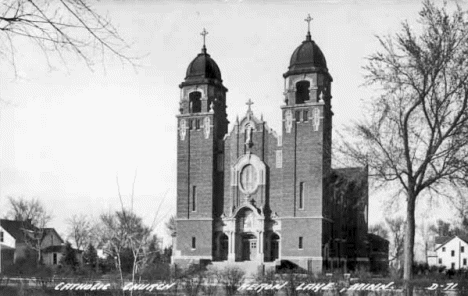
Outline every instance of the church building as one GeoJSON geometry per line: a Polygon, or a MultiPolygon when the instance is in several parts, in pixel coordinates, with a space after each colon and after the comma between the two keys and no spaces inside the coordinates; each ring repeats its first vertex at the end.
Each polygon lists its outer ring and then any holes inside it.
{"type": "Polygon", "coordinates": [[[332,124],[332,76],[329,72],[324,54],[312,38],[309,30],[305,38],[292,53],[288,69],[284,74],[284,95],[277,103],[282,116],[282,129],[279,133],[271,129],[262,117],[258,118],[251,109],[249,99],[246,115],[229,126],[226,110],[228,88],[223,83],[220,69],[203,44],[202,50],[188,66],[184,80],[179,86],[181,90],[177,142],[177,218],[172,263],[181,266],[192,264],[211,264],[254,265],[265,268],[288,266],[314,272],[340,267],[355,268],[357,264],[368,265],[370,256],[367,236],[368,200],[367,168],[332,169],[331,164],[332,124]]]}

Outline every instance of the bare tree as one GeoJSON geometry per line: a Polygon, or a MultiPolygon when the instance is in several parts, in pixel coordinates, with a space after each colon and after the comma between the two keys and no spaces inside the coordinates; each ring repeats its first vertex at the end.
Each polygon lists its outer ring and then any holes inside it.
{"type": "Polygon", "coordinates": [[[41,226],[45,226],[51,221],[52,217],[51,212],[47,211],[41,201],[36,198],[27,199],[22,196],[15,197],[9,196],[8,199],[8,204],[9,210],[7,214],[7,218],[19,221],[30,221],[32,225],[41,226]]]}
{"type": "MultiPolygon", "coordinates": [[[[457,189],[455,193],[455,195],[453,199],[451,199],[453,205],[457,213],[461,228],[467,233],[468,233],[468,187],[466,183],[463,187],[457,189]]],[[[467,183],[468,183],[468,179],[467,178],[467,183]]]]}
{"type": "Polygon", "coordinates": [[[448,12],[446,6],[439,8],[429,1],[425,1],[419,15],[419,22],[422,28],[421,33],[416,33],[407,22],[403,23],[401,32],[393,36],[378,37],[382,50],[368,57],[368,63],[365,67],[367,84],[379,86],[380,96],[373,98],[367,119],[356,124],[353,129],[353,138],[357,141],[345,143],[345,151],[360,163],[368,165],[371,172],[377,179],[388,184],[398,184],[406,198],[406,229],[404,279],[407,284],[412,277],[412,268],[414,253],[416,199],[426,192],[441,193],[445,186],[458,186],[460,182],[468,176],[468,81],[468,26],[466,13],[458,6],[452,14],[448,12]]]}
{"type": "Polygon", "coordinates": [[[148,252],[151,241],[153,237],[151,233],[152,229],[149,227],[144,225],[142,219],[133,212],[122,210],[124,211],[118,211],[113,214],[105,214],[101,215],[101,220],[104,226],[104,230],[102,238],[107,244],[106,248],[109,254],[115,257],[117,266],[123,283],[122,255],[125,250],[130,251],[132,256],[132,282],[135,282],[135,276],[139,270],[141,270],[142,264],[146,262],[148,252]]]}
{"type": "Polygon", "coordinates": [[[74,53],[85,62],[88,67],[92,68],[94,64],[94,59],[100,56],[103,62],[105,54],[110,54],[117,57],[122,61],[134,65],[134,59],[126,54],[128,46],[107,17],[99,14],[87,0],[59,0],[55,1],[41,0],[4,0],[0,5],[0,55],[12,64],[16,72],[16,55],[21,39],[26,39],[36,45],[45,55],[48,61],[51,54],[56,55],[66,64],[64,55],[66,51],[74,53]]]}
{"type": "Polygon", "coordinates": [[[395,218],[386,218],[385,220],[389,230],[390,234],[390,254],[389,260],[391,263],[397,270],[401,268],[401,264],[404,251],[405,232],[406,222],[402,217],[397,217],[395,218]]]}
{"type": "Polygon", "coordinates": [[[36,198],[27,199],[24,197],[13,197],[9,196],[8,201],[9,211],[7,215],[8,218],[19,221],[23,221],[23,225],[22,230],[23,230],[25,243],[32,249],[37,252],[37,262],[42,264],[42,244],[46,231],[47,224],[51,221],[52,217],[51,213],[47,210],[40,200],[36,198]]]}
{"type": "MultiPolygon", "coordinates": [[[[153,223],[149,226],[144,224],[142,218],[135,213],[133,205],[135,194],[135,188],[137,172],[135,171],[130,198],[130,208],[124,206],[123,198],[120,189],[119,178],[116,179],[119,198],[121,209],[115,213],[101,214],[102,234],[101,238],[106,247],[108,253],[115,257],[122,284],[124,279],[122,266],[123,260],[122,254],[126,251],[130,251],[132,259],[131,269],[132,283],[134,283],[137,275],[145,266],[145,264],[150,264],[150,257],[157,251],[154,245],[156,238],[152,233],[156,227],[166,216],[160,217],[160,211],[164,201],[164,197],[155,209],[153,223]]],[[[132,289],[130,295],[134,294],[132,289]]]]}
{"type": "Polygon", "coordinates": [[[75,244],[76,248],[83,251],[86,246],[93,241],[94,227],[92,223],[92,218],[89,217],[83,214],[75,214],[66,220],[68,227],[68,232],[69,236],[75,244]]]}
{"type": "Polygon", "coordinates": [[[433,250],[435,245],[435,236],[436,232],[433,230],[435,229],[434,224],[428,223],[426,217],[424,217],[418,227],[420,235],[422,240],[421,243],[423,247],[425,257],[425,261],[428,265],[428,259],[429,251],[433,250]]]}
{"type": "Polygon", "coordinates": [[[379,223],[369,226],[368,231],[368,232],[379,236],[383,238],[388,240],[389,238],[389,236],[388,231],[383,223],[379,223]]]}
{"type": "Polygon", "coordinates": [[[167,221],[166,221],[165,225],[167,233],[173,237],[175,236],[177,232],[176,223],[176,217],[175,215],[171,215],[167,221]]]}

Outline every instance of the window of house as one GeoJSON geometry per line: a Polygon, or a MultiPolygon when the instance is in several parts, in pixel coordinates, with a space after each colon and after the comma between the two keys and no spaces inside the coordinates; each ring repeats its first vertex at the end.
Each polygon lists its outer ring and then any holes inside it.
{"type": "Polygon", "coordinates": [[[461,246],[461,253],[464,253],[464,249],[465,250],[464,246],[461,246]]]}
{"type": "Polygon", "coordinates": [[[0,231],[0,242],[4,242],[4,232],[2,231],[0,231]]]}
{"type": "Polygon", "coordinates": [[[299,209],[304,209],[304,182],[300,182],[299,187],[299,209]]]}
{"type": "Polygon", "coordinates": [[[189,129],[192,130],[193,128],[193,121],[192,120],[188,120],[189,125],[189,129]]]}
{"type": "Polygon", "coordinates": [[[295,118],[296,122],[300,122],[300,119],[301,115],[300,111],[296,111],[295,114],[295,118]]]}
{"type": "Polygon", "coordinates": [[[308,110],[304,110],[303,113],[303,121],[306,122],[308,121],[308,110]]]}
{"type": "Polygon", "coordinates": [[[195,124],[196,122],[196,129],[199,130],[200,128],[200,119],[196,119],[195,124]]]}
{"type": "Polygon", "coordinates": [[[455,269],[455,263],[451,263],[451,269],[455,269]]]}
{"type": "Polygon", "coordinates": [[[302,104],[310,99],[309,92],[310,82],[308,81],[300,81],[296,83],[296,104],[302,104]]]}
{"type": "Polygon", "coordinates": [[[189,100],[191,108],[191,113],[200,113],[201,111],[202,104],[201,103],[201,92],[193,92],[189,94],[189,100]]]}
{"type": "Polygon", "coordinates": [[[53,265],[56,265],[57,263],[57,253],[53,253],[53,265]]]}
{"type": "Polygon", "coordinates": [[[299,237],[299,246],[298,244],[299,249],[303,249],[303,237],[299,237]]]}
{"type": "Polygon", "coordinates": [[[467,264],[467,260],[465,257],[463,260],[463,265],[466,266],[467,264]]]}
{"type": "Polygon", "coordinates": [[[442,252],[445,252],[446,248],[444,247],[442,247],[442,252]]]}
{"type": "Polygon", "coordinates": [[[442,264],[442,258],[438,258],[440,259],[438,260],[439,264],[442,264]]]}
{"type": "Polygon", "coordinates": [[[194,237],[192,237],[192,249],[196,249],[196,238],[194,237]]]}
{"type": "Polygon", "coordinates": [[[454,257],[455,255],[455,251],[453,249],[451,252],[451,256],[454,257]]]}
{"type": "Polygon", "coordinates": [[[192,189],[192,211],[196,211],[196,207],[197,199],[196,201],[197,197],[196,186],[193,186],[192,189]]]}

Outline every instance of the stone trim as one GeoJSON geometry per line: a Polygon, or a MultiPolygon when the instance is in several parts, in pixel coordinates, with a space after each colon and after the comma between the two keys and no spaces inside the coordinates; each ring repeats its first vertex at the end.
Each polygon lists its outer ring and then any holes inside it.
{"type": "Polygon", "coordinates": [[[176,260],[180,259],[187,260],[198,260],[202,259],[207,260],[213,260],[212,256],[189,256],[186,255],[182,256],[174,256],[172,257],[176,260]]]}
{"type": "Polygon", "coordinates": [[[304,217],[279,217],[275,219],[280,220],[288,220],[305,219],[320,219],[328,221],[333,223],[333,220],[329,218],[321,216],[308,216],[304,217]]]}
{"type": "Polygon", "coordinates": [[[213,218],[188,218],[190,219],[184,218],[177,218],[174,220],[179,221],[213,221],[213,218]]]}
{"type": "Polygon", "coordinates": [[[310,257],[300,256],[280,256],[281,258],[279,259],[294,260],[323,260],[325,259],[321,256],[314,256],[310,257]]]}

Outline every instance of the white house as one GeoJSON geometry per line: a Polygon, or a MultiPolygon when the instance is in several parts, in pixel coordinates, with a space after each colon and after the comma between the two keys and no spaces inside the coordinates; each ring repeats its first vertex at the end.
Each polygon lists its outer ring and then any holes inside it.
{"type": "Polygon", "coordinates": [[[437,260],[436,265],[440,266],[444,266],[448,269],[457,269],[468,268],[468,237],[460,235],[457,235],[449,237],[436,237],[435,251],[437,256],[437,260]]]}
{"type": "Polygon", "coordinates": [[[4,269],[4,267],[12,263],[13,263],[14,258],[14,254],[16,242],[15,238],[6,230],[0,225],[0,274],[4,269]]]}

